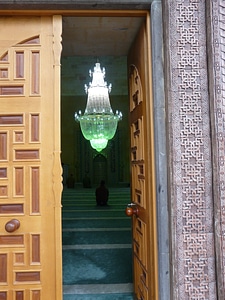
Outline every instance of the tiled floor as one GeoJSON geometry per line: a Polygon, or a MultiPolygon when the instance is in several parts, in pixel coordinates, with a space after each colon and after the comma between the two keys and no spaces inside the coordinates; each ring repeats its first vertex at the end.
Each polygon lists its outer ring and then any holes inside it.
{"type": "Polygon", "coordinates": [[[110,189],[109,207],[97,207],[95,204],[94,193],[94,189],[74,189],[65,189],[63,193],[63,267],[64,293],[64,300],[90,300],[88,299],[97,300],[129,300],[133,299],[132,292],[133,288],[132,283],[132,260],[131,237],[131,220],[125,214],[126,203],[130,203],[130,193],[129,188],[110,189]]]}

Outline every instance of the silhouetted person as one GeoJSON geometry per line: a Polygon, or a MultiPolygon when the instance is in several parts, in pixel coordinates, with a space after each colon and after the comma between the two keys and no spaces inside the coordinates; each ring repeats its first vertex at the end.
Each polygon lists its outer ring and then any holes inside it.
{"type": "Polygon", "coordinates": [[[105,181],[103,179],[100,183],[100,186],[97,188],[96,189],[95,193],[96,197],[96,201],[97,205],[102,206],[107,205],[108,200],[109,192],[105,185],[105,181]]]}
{"type": "Polygon", "coordinates": [[[75,180],[72,173],[68,178],[67,181],[67,187],[70,188],[74,188],[75,182],[75,180]]]}
{"type": "Polygon", "coordinates": [[[86,173],[84,178],[83,179],[83,187],[86,188],[91,188],[91,182],[89,177],[87,173],[86,173]]]}

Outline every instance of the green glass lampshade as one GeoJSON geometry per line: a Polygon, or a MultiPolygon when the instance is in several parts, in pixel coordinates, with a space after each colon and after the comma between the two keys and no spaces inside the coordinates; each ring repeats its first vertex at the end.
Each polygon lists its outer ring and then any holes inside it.
{"type": "Polygon", "coordinates": [[[90,145],[91,143],[92,148],[99,152],[103,149],[106,148],[107,144],[108,144],[108,140],[106,139],[94,139],[90,140],[90,145]]]}
{"type": "Polygon", "coordinates": [[[111,90],[111,85],[107,88],[107,84],[104,80],[105,70],[101,70],[99,62],[95,64],[94,72],[89,74],[93,77],[92,83],[89,84],[89,88],[85,86],[86,91],[88,95],[87,105],[84,113],[82,116],[81,112],[75,114],[75,120],[79,122],[83,136],[90,141],[92,148],[96,149],[99,152],[107,146],[108,141],[114,137],[117,127],[118,121],[122,119],[122,114],[116,110],[116,114],[113,114],[110,103],[109,98],[109,93],[111,90]]]}

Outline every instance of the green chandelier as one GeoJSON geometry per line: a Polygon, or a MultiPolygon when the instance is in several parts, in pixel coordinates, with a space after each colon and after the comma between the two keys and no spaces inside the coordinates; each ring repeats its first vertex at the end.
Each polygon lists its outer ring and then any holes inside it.
{"type": "Polygon", "coordinates": [[[111,107],[109,98],[109,94],[111,90],[112,85],[107,86],[107,82],[104,81],[105,75],[105,69],[100,67],[100,63],[96,63],[93,72],[90,69],[89,73],[92,78],[92,82],[89,83],[89,86],[85,85],[85,90],[88,96],[86,108],[84,114],[82,115],[81,111],[75,113],[75,120],[80,123],[81,130],[84,138],[90,141],[91,146],[99,152],[107,146],[108,141],[114,137],[117,127],[118,121],[122,119],[122,113],[117,111],[116,110],[116,114],[114,114],[111,107]]]}

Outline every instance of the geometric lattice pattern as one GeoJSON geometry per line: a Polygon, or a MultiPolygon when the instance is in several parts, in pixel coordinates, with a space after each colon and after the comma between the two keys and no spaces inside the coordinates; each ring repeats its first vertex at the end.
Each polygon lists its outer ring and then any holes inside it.
{"type": "Polygon", "coordinates": [[[173,299],[217,299],[215,280],[215,259],[213,225],[212,175],[210,128],[210,119],[207,74],[206,53],[205,8],[205,1],[193,0],[173,1],[168,1],[169,14],[170,48],[169,58],[171,69],[171,88],[169,106],[170,126],[170,146],[172,173],[171,177],[172,195],[173,239],[173,264],[176,271],[173,275],[175,284],[173,299]]]}

